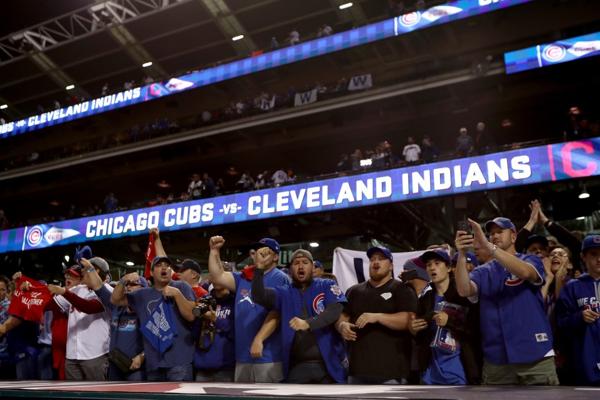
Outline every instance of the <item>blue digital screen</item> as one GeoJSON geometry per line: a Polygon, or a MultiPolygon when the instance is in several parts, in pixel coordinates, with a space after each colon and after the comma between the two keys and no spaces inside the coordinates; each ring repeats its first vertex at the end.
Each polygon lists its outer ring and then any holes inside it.
{"type": "Polygon", "coordinates": [[[414,31],[434,25],[438,25],[533,1],[534,0],[460,0],[432,7],[422,12],[414,12],[361,27],[262,54],[257,56],[236,61],[173,78],[165,82],[156,83],[109,95],[70,106],[0,125],[0,138],[5,138],[10,136],[32,131],[143,102],[239,77],[253,73],[293,63],[414,31]]]}
{"type": "Polygon", "coordinates": [[[506,73],[510,74],[578,60],[589,57],[600,55],[600,32],[590,34],[562,40],[551,43],[540,44],[532,47],[505,53],[504,56],[506,73]]]}
{"type": "Polygon", "coordinates": [[[0,253],[36,249],[60,245],[147,234],[149,228],[157,226],[164,232],[217,226],[219,225],[367,206],[502,188],[600,175],[600,138],[521,149],[474,157],[362,174],[217,197],[95,216],[0,231],[0,253]]]}

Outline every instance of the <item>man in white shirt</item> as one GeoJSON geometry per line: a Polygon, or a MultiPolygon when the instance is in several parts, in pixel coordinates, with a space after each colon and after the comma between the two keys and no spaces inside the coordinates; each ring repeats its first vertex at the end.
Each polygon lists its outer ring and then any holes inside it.
{"type": "MultiPolygon", "coordinates": [[[[54,300],[64,312],[68,314],[68,327],[66,353],[65,375],[67,380],[77,380],[102,381],[107,379],[108,357],[110,337],[110,310],[106,310],[93,290],[88,287],[86,277],[87,273],[95,270],[104,281],[108,273],[109,269],[108,263],[100,257],[94,257],[89,260],[81,259],[83,279],[82,283],[70,289],[53,285],[48,286],[49,290],[55,295],[54,300]]],[[[112,292],[112,287],[105,283],[108,289],[112,292]]]]}
{"type": "Polygon", "coordinates": [[[405,145],[402,153],[407,163],[414,163],[418,162],[420,158],[421,150],[419,145],[415,143],[414,137],[408,137],[407,141],[407,145],[405,145]]]}

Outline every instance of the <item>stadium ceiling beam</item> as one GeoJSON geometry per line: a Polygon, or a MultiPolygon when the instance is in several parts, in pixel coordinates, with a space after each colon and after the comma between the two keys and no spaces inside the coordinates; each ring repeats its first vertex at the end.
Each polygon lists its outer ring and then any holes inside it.
{"type": "Polygon", "coordinates": [[[31,50],[43,51],[84,37],[107,28],[117,15],[121,23],[131,20],[141,18],[193,0],[110,0],[90,6],[86,6],[72,12],[0,38],[0,66],[25,57],[31,50]]]}
{"type": "MultiPolygon", "coordinates": [[[[89,8],[93,15],[105,24],[110,35],[117,41],[139,67],[149,62],[153,63],[144,69],[146,74],[156,80],[161,80],[169,75],[136,39],[123,24],[128,19],[135,18],[140,16],[137,9],[132,7],[133,4],[122,5],[112,1],[97,0],[97,4],[89,8]]],[[[163,0],[163,4],[168,4],[169,0],[163,0]]]]}
{"type": "Polygon", "coordinates": [[[90,94],[83,89],[68,75],[47,56],[47,55],[40,51],[33,51],[28,54],[30,60],[34,63],[59,86],[69,91],[69,94],[74,95],[80,98],[90,99],[90,94]]]}
{"type": "Polygon", "coordinates": [[[208,12],[212,15],[218,27],[227,38],[231,40],[232,45],[238,55],[248,56],[254,51],[258,49],[256,44],[238,19],[223,0],[195,0],[203,5],[208,12]],[[241,38],[237,40],[232,39],[240,36],[241,38]]]}

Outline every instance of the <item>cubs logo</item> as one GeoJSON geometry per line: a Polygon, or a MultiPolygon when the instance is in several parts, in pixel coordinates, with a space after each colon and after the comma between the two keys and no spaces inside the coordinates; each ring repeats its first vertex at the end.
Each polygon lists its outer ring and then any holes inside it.
{"type": "Polygon", "coordinates": [[[342,292],[338,285],[333,285],[330,287],[330,291],[337,297],[341,296],[342,294],[342,292]]]}
{"type": "Polygon", "coordinates": [[[554,63],[562,60],[566,55],[566,49],[562,45],[556,44],[550,44],[545,47],[542,52],[542,57],[548,62],[554,63]]]}
{"type": "Polygon", "coordinates": [[[324,311],[325,307],[325,295],[324,293],[320,293],[313,299],[312,303],[313,311],[317,314],[319,314],[324,311]]]}
{"type": "Polygon", "coordinates": [[[524,281],[513,274],[511,274],[511,275],[507,280],[506,278],[505,285],[508,286],[517,286],[521,285],[524,281]]]}
{"type": "Polygon", "coordinates": [[[29,246],[34,247],[38,246],[41,242],[43,238],[43,231],[41,227],[37,225],[33,227],[32,227],[27,234],[27,242],[29,246]]]}
{"type": "Polygon", "coordinates": [[[411,27],[417,24],[421,21],[421,13],[417,11],[416,11],[406,14],[405,14],[399,17],[398,18],[400,24],[405,27],[411,27]]]}

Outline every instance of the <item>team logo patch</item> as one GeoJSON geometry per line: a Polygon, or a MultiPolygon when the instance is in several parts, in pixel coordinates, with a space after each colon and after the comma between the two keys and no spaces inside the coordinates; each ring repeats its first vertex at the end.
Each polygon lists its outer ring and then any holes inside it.
{"type": "Polygon", "coordinates": [[[547,61],[552,63],[561,61],[566,55],[566,49],[562,45],[556,44],[550,44],[545,47],[542,52],[542,57],[547,61]]]}
{"type": "Polygon", "coordinates": [[[323,312],[325,308],[325,295],[324,293],[320,293],[313,299],[312,303],[313,311],[317,314],[319,314],[323,312]]]}
{"type": "Polygon", "coordinates": [[[536,333],[535,336],[537,342],[547,342],[549,339],[547,333],[536,333]]]}
{"type": "Polygon", "coordinates": [[[37,225],[30,229],[27,235],[27,242],[29,246],[34,247],[38,246],[41,242],[43,238],[43,231],[41,227],[37,225]]]}
{"type": "Polygon", "coordinates": [[[511,275],[507,280],[506,278],[505,285],[508,286],[517,286],[521,285],[524,281],[513,274],[511,274],[511,275]]]}
{"type": "Polygon", "coordinates": [[[398,17],[399,22],[402,26],[409,27],[411,27],[417,24],[421,21],[421,13],[417,11],[400,16],[399,19],[398,17]]]}
{"type": "Polygon", "coordinates": [[[330,290],[334,295],[338,297],[342,295],[342,292],[338,285],[332,285],[330,288],[330,290]]]}

